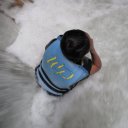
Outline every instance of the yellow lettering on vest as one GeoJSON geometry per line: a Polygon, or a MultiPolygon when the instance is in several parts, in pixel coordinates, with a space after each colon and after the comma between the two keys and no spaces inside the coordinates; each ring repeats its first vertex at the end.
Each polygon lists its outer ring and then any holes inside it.
{"type": "Polygon", "coordinates": [[[48,59],[47,62],[48,63],[56,59],[56,57],[55,57],[48,59]]]}
{"type": "Polygon", "coordinates": [[[51,68],[57,64],[59,63],[57,62],[55,62],[50,65],[51,68]]]}
{"type": "Polygon", "coordinates": [[[66,78],[67,80],[72,78],[74,75],[75,74],[71,74],[70,76],[66,78]]]}
{"type": "Polygon", "coordinates": [[[63,76],[61,77],[67,80],[71,79],[74,75],[75,74],[71,74],[70,76],[66,78],[66,77],[63,76]]]}
{"type": "Polygon", "coordinates": [[[59,66],[56,68],[61,68],[65,65],[63,64],[59,66]]]}
{"type": "Polygon", "coordinates": [[[56,72],[56,74],[61,74],[65,72],[63,69],[62,71],[56,72]]]}

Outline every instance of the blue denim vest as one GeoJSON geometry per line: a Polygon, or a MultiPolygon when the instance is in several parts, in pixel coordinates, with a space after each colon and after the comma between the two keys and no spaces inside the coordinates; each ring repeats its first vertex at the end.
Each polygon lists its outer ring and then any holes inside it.
{"type": "Polygon", "coordinates": [[[61,96],[73,88],[72,84],[73,85],[79,81],[80,81],[85,78],[89,75],[88,71],[81,65],[76,64],[67,59],[63,54],[61,50],[60,44],[61,42],[61,37],[59,36],[46,50],[44,53],[42,60],[40,64],[36,69],[36,72],[35,72],[38,84],[40,85],[48,92],[55,95],[61,96]]]}

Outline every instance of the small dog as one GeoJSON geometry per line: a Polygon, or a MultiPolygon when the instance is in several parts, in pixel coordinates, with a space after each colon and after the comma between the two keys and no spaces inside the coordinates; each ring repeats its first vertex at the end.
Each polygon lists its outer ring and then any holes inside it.
{"type": "Polygon", "coordinates": [[[17,7],[15,6],[22,7],[23,7],[25,1],[29,1],[29,2],[33,3],[33,0],[14,0],[13,4],[12,2],[11,5],[8,7],[10,8],[17,7]]]}

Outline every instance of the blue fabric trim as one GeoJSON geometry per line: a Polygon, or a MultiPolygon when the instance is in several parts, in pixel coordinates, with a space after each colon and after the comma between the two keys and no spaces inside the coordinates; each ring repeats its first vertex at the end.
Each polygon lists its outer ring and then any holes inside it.
{"type": "Polygon", "coordinates": [[[53,86],[49,85],[42,75],[40,71],[38,70],[39,75],[41,79],[45,84],[47,86],[52,90],[58,93],[65,93],[65,92],[55,89],[53,86]]]}
{"type": "Polygon", "coordinates": [[[61,91],[65,92],[69,91],[67,90],[69,89],[59,88],[54,84],[53,83],[49,78],[43,69],[42,65],[41,67],[40,65],[41,71],[42,71],[44,75],[47,79],[49,82],[50,83],[57,89],[61,91]]]}
{"type": "Polygon", "coordinates": [[[49,92],[56,95],[61,96],[65,94],[57,92],[56,92],[50,89],[45,83],[42,79],[38,79],[40,78],[39,73],[37,68],[37,80],[39,84],[42,88],[48,92],[49,92]]]}

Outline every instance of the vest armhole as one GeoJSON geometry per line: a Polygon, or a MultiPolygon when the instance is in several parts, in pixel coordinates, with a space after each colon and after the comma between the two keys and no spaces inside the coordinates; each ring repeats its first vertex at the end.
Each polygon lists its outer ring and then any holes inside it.
{"type": "Polygon", "coordinates": [[[90,71],[92,66],[92,60],[90,58],[86,57],[83,61],[83,66],[88,72],[90,75],[90,71]]]}

